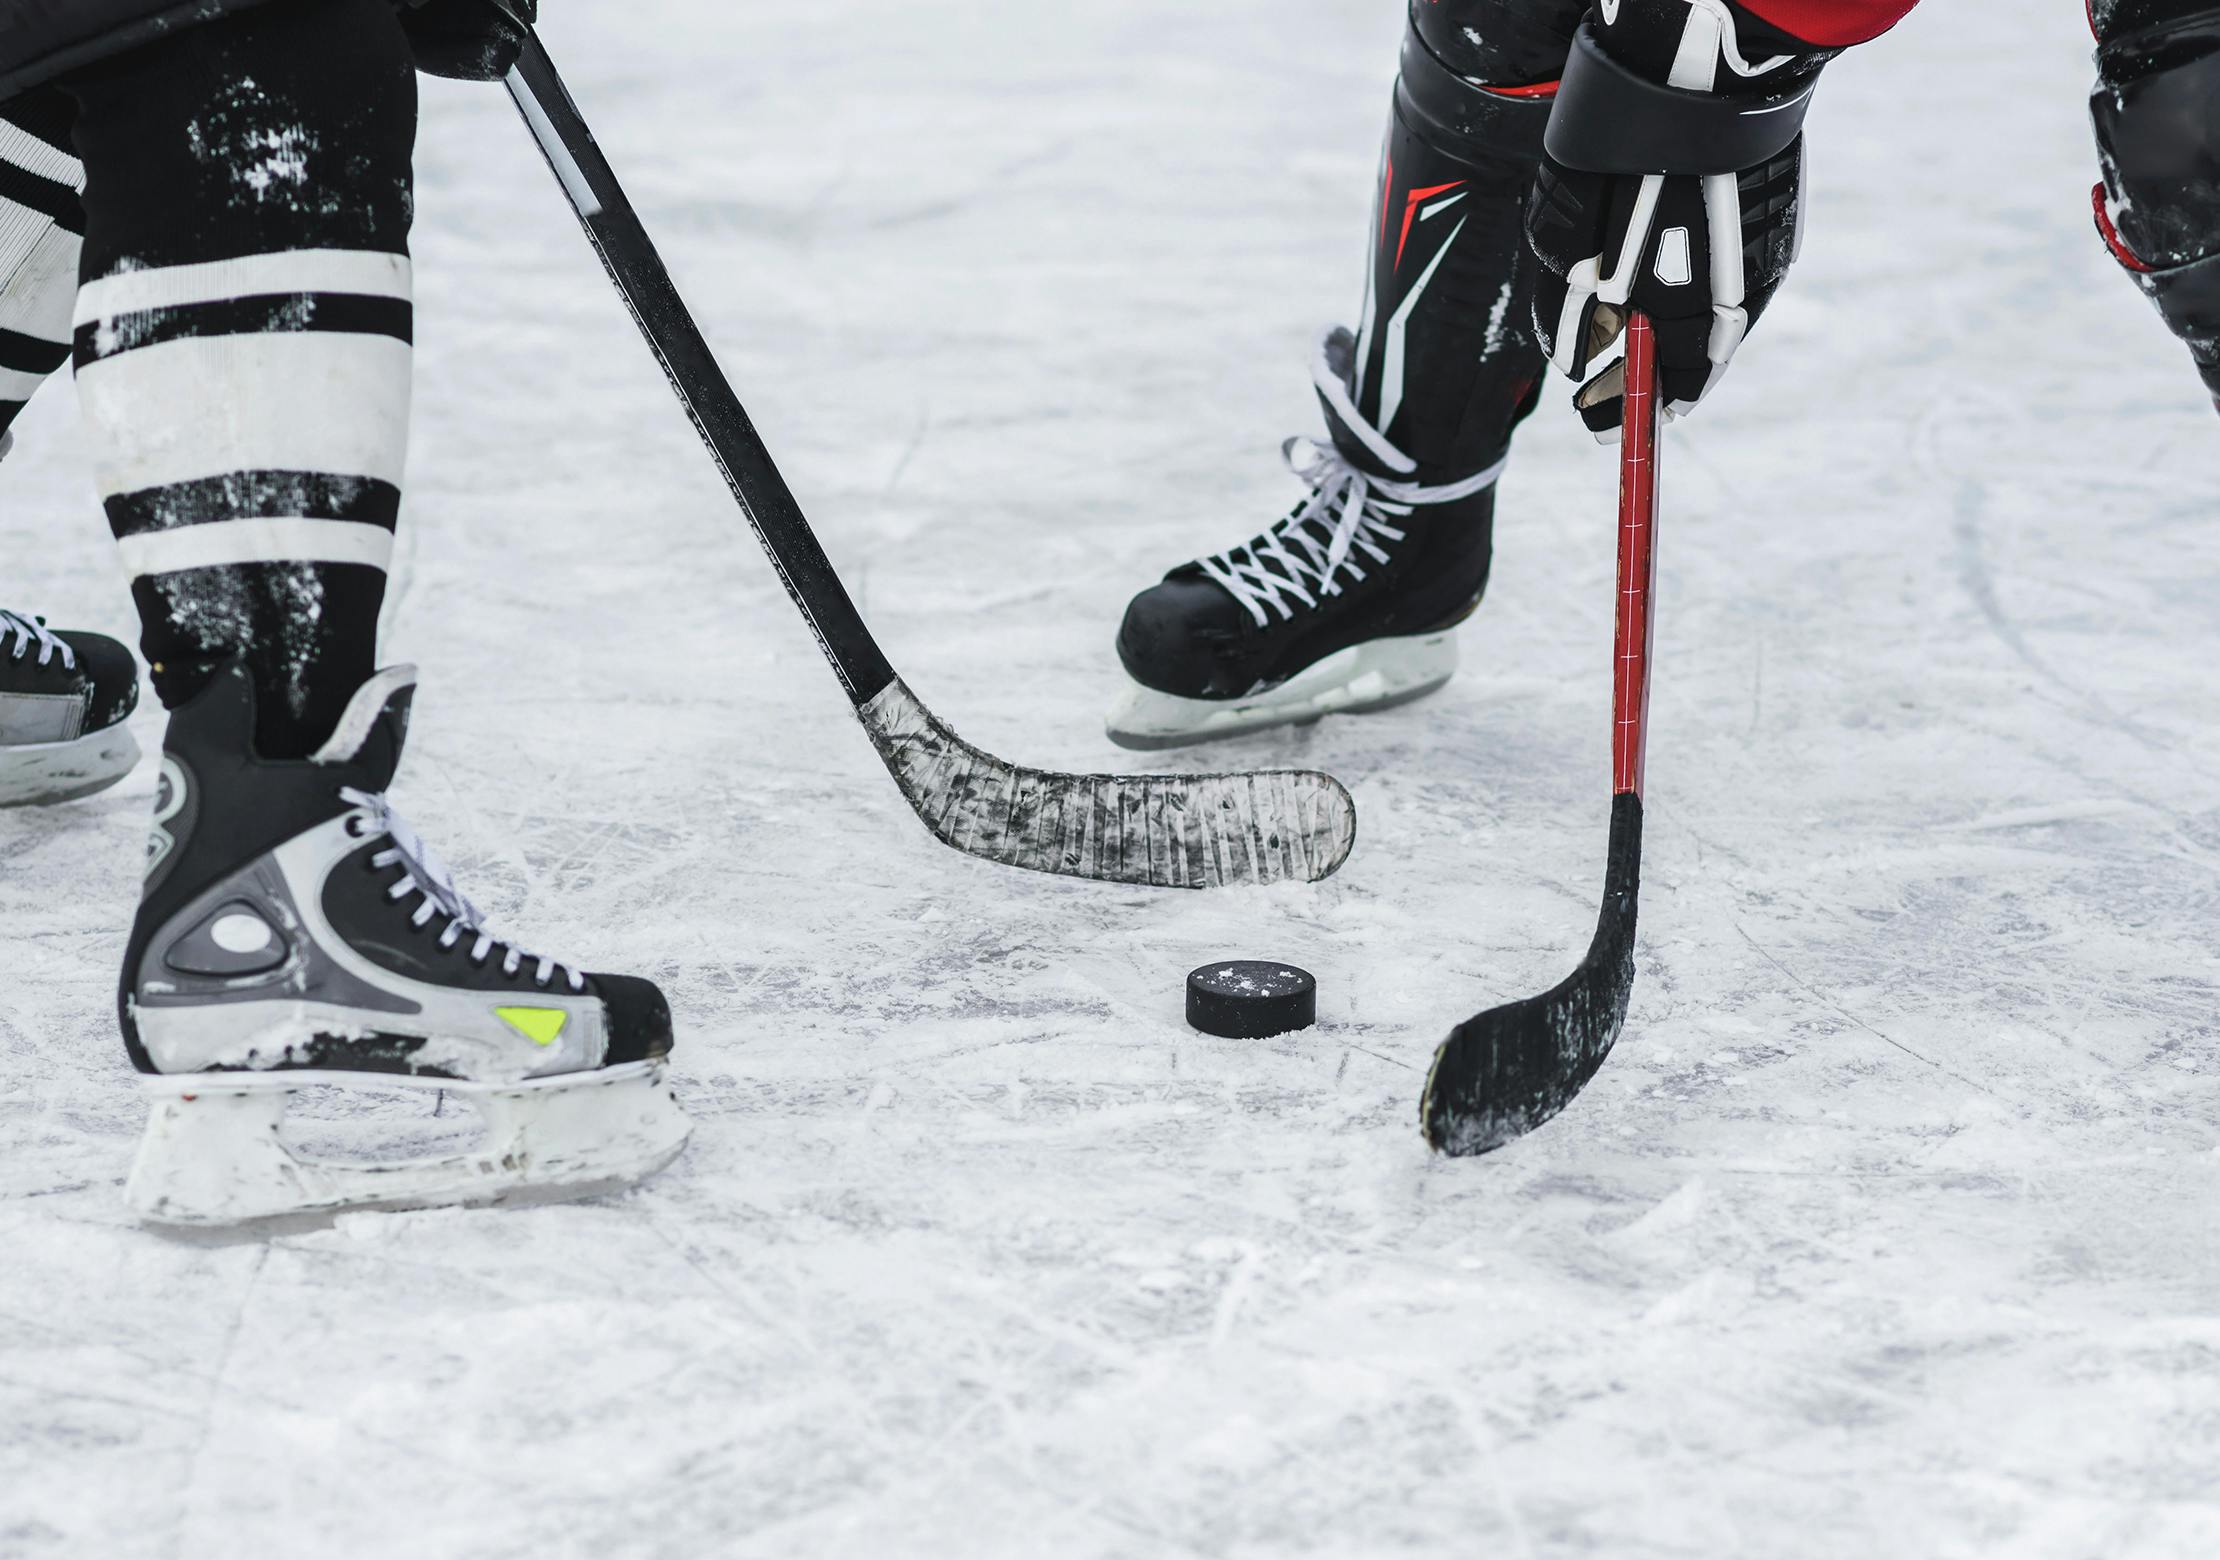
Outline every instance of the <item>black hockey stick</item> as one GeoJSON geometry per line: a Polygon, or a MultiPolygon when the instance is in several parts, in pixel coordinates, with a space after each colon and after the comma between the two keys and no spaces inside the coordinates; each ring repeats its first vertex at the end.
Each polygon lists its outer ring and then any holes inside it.
{"type": "Polygon", "coordinates": [[[1196,887],[1324,878],[1343,864],[1355,840],[1354,802],[1336,779],[1311,771],[1135,776],[1061,774],[1014,766],[967,744],[912,694],[880,651],[704,339],[536,34],[530,33],[506,84],[615,284],[853,703],[861,722],[910,805],[933,834],[953,848],[1004,864],[1083,878],[1159,886],[1196,887]]]}
{"type": "Polygon", "coordinates": [[[1457,1026],[1437,1052],[1420,1107],[1427,1143],[1445,1154],[1462,1157],[1491,1151],[1531,1131],[1561,1113],[1595,1075],[1622,1031],[1635,976],[1634,956],[1640,867],[1658,493],[1659,412],[1653,330],[1646,316],[1634,313],[1627,319],[1614,664],[1614,787],[1604,897],[1595,936],[1585,959],[1567,980],[1543,995],[1490,1009],[1457,1026]]]}

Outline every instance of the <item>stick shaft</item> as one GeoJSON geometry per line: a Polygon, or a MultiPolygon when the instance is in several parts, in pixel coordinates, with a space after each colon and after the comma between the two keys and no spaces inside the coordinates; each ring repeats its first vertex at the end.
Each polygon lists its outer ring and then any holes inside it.
{"type": "Polygon", "coordinates": [[[859,708],[891,684],[895,674],[873,638],[685,304],[662,261],[535,33],[527,32],[525,47],[506,83],[607,270],[756,533],[788,593],[809,623],[849,697],[859,708]]]}
{"type": "Polygon", "coordinates": [[[1646,315],[1631,314],[1625,332],[1624,422],[1621,447],[1614,697],[1614,793],[1641,797],[1644,788],[1654,619],[1652,610],[1659,497],[1659,418],[1654,331],[1646,315]]]}

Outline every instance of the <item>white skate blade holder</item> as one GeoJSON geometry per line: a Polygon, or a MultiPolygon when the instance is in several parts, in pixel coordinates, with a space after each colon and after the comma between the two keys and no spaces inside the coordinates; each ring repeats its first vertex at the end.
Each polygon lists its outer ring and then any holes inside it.
{"type": "Polygon", "coordinates": [[[127,1186],[129,1204],[147,1222],[183,1226],[221,1226],[314,1213],[554,1200],[612,1190],[639,1180],[668,1164],[684,1147],[690,1127],[666,1083],[667,1063],[657,1060],[503,1084],[357,1072],[287,1071],[150,1075],[142,1080],[153,1107],[127,1186]],[[442,1091],[476,1110],[486,1129],[478,1145],[438,1155],[383,1163],[315,1158],[286,1143],[282,1124],[290,1095],[315,1086],[442,1091]]]}
{"type": "Polygon", "coordinates": [[[0,745],[0,807],[47,805],[79,799],[104,791],[127,777],[140,760],[141,748],[128,728],[119,724],[69,740],[48,743],[0,745]]]}
{"type": "Polygon", "coordinates": [[[1453,678],[1459,662],[1455,628],[1432,634],[1366,641],[1326,656],[1283,683],[1239,699],[1184,698],[1130,684],[1111,711],[1105,726],[1111,741],[1129,749],[1156,750],[1216,740],[1281,726],[1314,722],[1328,715],[1366,713],[1391,708],[1434,692],[1453,678]]]}

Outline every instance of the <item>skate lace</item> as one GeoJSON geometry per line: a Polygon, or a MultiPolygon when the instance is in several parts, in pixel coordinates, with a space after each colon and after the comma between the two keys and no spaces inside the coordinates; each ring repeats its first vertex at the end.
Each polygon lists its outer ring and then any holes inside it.
{"type": "Polygon", "coordinates": [[[0,609],[0,648],[4,648],[13,640],[11,659],[21,660],[34,645],[39,649],[38,665],[48,665],[58,651],[64,670],[75,670],[76,658],[73,649],[49,630],[43,620],[0,609]]]}
{"type": "Polygon", "coordinates": [[[488,930],[485,917],[457,887],[451,872],[383,795],[342,786],[340,796],[358,811],[350,817],[350,827],[363,836],[386,835],[393,844],[371,856],[371,865],[380,869],[400,865],[405,875],[386,891],[388,899],[398,903],[413,893],[422,895],[411,922],[420,929],[442,912],[450,919],[438,940],[442,949],[454,949],[466,933],[476,936],[468,956],[474,964],[483,963],[494,947],[506,948],[502,972],[513,977],[527,958],[535,960],[534,983],[544,988],[558,971],[565,975],[572,992],[585,989],[582,972],[546,956],[528,954],[488,930]]]}
{"type": "Polygon", "coordinates": [[[1287,515],[1244,545],[1198,560],[1199,566],[1246,610],[1259,628],[1270,626],[1269,607],[1284,622],[1292,620],[1297,609],[1315,610],[1322,599],[1340,595],[1344,583],[1366,579],[1366,565],[1385,565],[1390,559],[1389,547],[1409,534],[1400,526],[1419,506],[1450,503],[1481,491],[1502,475],[1502,462],[1456,483],[1431,485],[1395,481],[1364,472],[1328,443],[1298,436],[1283,444],[1283,456],[1291,469],[1311,490],[1287,515]]]}

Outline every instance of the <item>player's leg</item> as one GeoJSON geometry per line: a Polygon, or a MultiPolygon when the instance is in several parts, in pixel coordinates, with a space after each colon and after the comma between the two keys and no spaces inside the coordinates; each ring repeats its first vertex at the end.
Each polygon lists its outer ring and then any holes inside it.
{"type": "Polygon", "coordinates": [[[2094,0],[2089,15],[2099,43],[2100,79],[2092,96],[2092,111],[2105,178],[2095,191],[2097,223],[2115,254],[2187,346],[2209,390],[2220,402],[2220,125],[2213,108],[2220,99],[2220,17],[2207,0],[2094,0]]]}
{"type": "Polygon", "coordinates": [[[369,1203],[453,1201],[574,1188],[644,1175],[678,1151],[686,1130],[661,1081],[671,1028],[662,995],[646,980],[583,973],[499,939],[385,797],[401,755],[415,675],[409,667],[374,671],[376,617],[398,508],[407,432],[412,317],[408,253],[416,87],[409,52],[388,0],[273,0],[69,78],[89,184],[74,358],[102,496],[139,604],[155,686],[171,712],[143,898],[127,949],[119,1002],[127,1046],[157,1099],[131,1190],[142,1210],[162,1220],[215,1221],[369,1203]],[[367,1075],[443,1089],[484,1109],[495,1140],[464,1155],[397,1168],[308,1164],[289,1153],[274,1128],[292,1088],[367,1075]]]}
{"type": "MultiPolygon", "coordinates": [[[[13,445],[12,424],[36,390],[69,357],[70,323],[83,221],[79,200],[84,171],[70,149],[71,104],[61,94],[45,88],[0,105],[0,463],[13,445]]],[[[81,631],[49,629],[38,616],[0,604],[0,807],[58,802],[92,794],[119,782],[136,763],[140,750],[124,722],[137,702],[137,669],[127,649],[109,638],[81,631]]]]}
{"type": "Polygon", "coordinates": [[[1535,268],[1522,233],[1522,214],[1554,88],[1585,0],[1412,0],[1369,230],[1369,265],[1359,329],[1327,332],[1312,365],[1331,441],[1290,446],[1291,461],[1312,491],[1287,517],[1242,545],[1179,567],[1129,605],[1117,646],[1132,685],[1110,716],[1111,737],[1129,746],[1161,747],[1402,702],[1441,686],[1456,666],[1454,627],[1477,607],[1488,578],[1496,478],[1544,368],[1529,320],[1535,268]]]}

